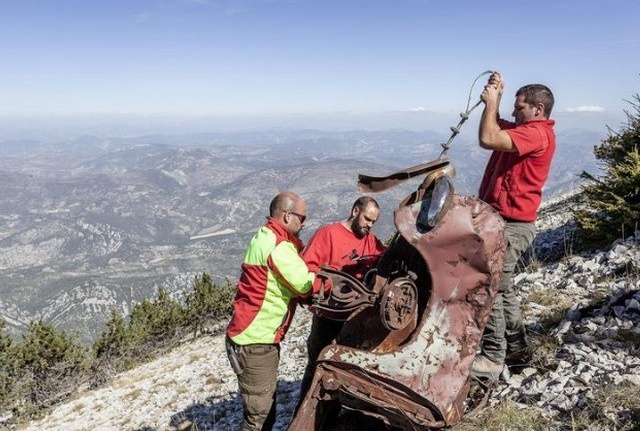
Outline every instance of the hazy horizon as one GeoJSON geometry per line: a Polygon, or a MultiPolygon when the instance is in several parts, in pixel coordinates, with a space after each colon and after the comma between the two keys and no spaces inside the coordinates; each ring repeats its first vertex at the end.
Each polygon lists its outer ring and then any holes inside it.
{"type": "MultiPolygon", "coordinates": [[[[60,115],[0,116],[0,142],[12,140],[32,140],[46,142],[71,140],[84,136],[93,136],[101,138],[121,138],[151,135],[181,135],[217,133],[266,132],[272,131],[317,130],[326,132],[404,130],[419,132],[429,131],[449,135],[450,127],[458,124],[464,105],[459,112],[430,112],[422,111],[410,113],[391,112],[369,113],[318,113],[314,115],[232,116],[196,116],[134,115],[119,114],[111,115],[60,115]]],[[[552,114],[558,132],[579,129],[597,132],[606,137],[609,128],[616,130],[626,121],[625,109],[630,108],[622,103],[618,113],[586,112],[552,114]]],[[[479,106],[462,128],[461,135],[474,140],[482,107],[479,106]]],[[[509,120],[510,115],[502,115],[509,120]]]]}

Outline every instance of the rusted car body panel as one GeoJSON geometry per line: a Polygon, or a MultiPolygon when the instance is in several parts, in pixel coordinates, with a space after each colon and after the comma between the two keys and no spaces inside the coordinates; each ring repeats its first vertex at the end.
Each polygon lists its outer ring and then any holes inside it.
{"type": "MultiPolygon", "coordinates": [[[[375,277],[368,286],[358,287],[370,301],[363,300],[351,313],[336,341],[321,352],[312,385],[290,425],[289,430],[323,430],[328,415],[336,415],[336,409],[355,410],[395,428],[413,430],[437,429],[455,424],[462,417],[468,390],[469,372],[496,294],[506,243],[503,220],[490,206],[475,197],[454,195],[445,214],[433,228],[421,222],[430,197],[431,179],[400,205],[394,215],[397,233],[378,265],[375,277]]],[[[334,281],[334,290],[342,283],[355,283],[334,271],[328,274],[334,281]]]]}

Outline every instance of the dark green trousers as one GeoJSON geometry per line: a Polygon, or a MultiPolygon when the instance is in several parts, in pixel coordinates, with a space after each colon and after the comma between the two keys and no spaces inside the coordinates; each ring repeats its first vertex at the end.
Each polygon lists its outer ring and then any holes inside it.
{"type": "Polygon", "coordinates": [[[499,291],[497,295],[483,335],[482,344],[482,353],[491,360],[498,363],[504,363],[506,356],[524,349],[527,345],[526,333],[521,313],[520,302],[516,295],[516,289],[513,282],[513,276],[518,262],[522,255],[533,243],[536,232],[535,223],[507,222],[505,230],[508,241],[503,270],[500,281],[499,291]]]}
{"type": "Polygon", "coordinates": [[[304,398],[312,383],[316,367],[316,362],[319,355],[323,348],[332,343],[345,323],[341,321],[336,321],[315,315],[314,314],[310,333],[306,341],[307,347],[308,360],[301,384],[300,393],[300,397],[298,403],[298,407],[304,398]]]}

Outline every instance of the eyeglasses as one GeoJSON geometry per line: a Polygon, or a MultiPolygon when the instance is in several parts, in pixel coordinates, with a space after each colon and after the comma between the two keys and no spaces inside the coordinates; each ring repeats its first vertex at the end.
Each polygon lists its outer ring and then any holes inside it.
{"type": "Polygon", "coordinates": [[[305,221],[307,216],[305,215],[300,214],[293,211],[287,211],[290,213],[298,217],[299,220],[302,225],[305,221]]]}

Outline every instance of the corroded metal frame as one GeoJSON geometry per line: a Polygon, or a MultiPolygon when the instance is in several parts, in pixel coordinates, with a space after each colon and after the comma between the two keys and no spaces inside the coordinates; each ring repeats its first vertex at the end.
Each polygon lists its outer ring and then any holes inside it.
{"type": "Polygon", "coordinates": [[[374,305],[355,307],[334,343],[328,346],[321,352],[313,382],[290,425],[289,430],[323,430],[327,415],[335,415],[335,407],[356,411],[401,429],[435,429],[453,425],[462,417],[469,386],[469,372],[496,294],[506,246],[503,220],[493,208],[473,196],[454,195],[441,220],[432,228],[426,230],[417,222],[430,203],[430,193],[437,178],[436,171],[447,173],[446,164],[435,163],[416,192],[406,198],[395,211],[394,217],[397,233],[378,265],[375,280],[369,290],[379,297],[388,285],[403,277],[409,277],[417,285],[418,296],[410,323],[394,331],[383,324],[378,307],[380,302],[374,295],[368,300],[374,305]]]}

